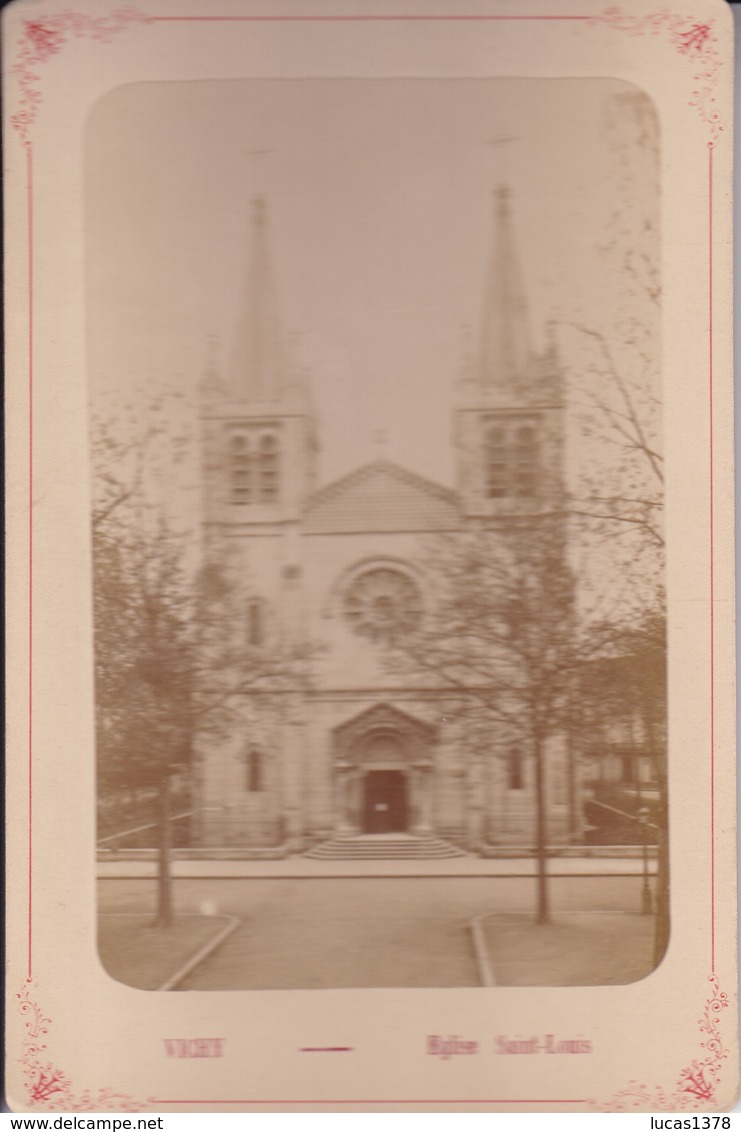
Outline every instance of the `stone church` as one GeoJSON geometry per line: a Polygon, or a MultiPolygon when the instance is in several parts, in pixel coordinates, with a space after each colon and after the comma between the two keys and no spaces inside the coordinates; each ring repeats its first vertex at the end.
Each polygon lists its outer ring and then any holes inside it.
{"type": "MultiPolygon", "coordinates": [[[[224,736],[203,741],[199,762],[197,842],[205,848],[247,856],[431,856],[510,853],[533,846],[534,770],[531,760],[516,753],[482,762],[466,754],[464,696],[396,675],[384,659],[390,633],[412,633],[432,599],[420,561],[420,549],[431,536],[499,523],[527,509],[553,507],[562,489],[564,418],[561,375],[554,343],[536,353],[529,336],[508,188],[495,191],[481,319],[471,356],[457,380],[452,436],[455,449],[455,489],[449,489],[386,459],[376,459],[334,482],[321,484],[318,478],[319,437],[308,380],[290,364],[279,330],[271,271],[267,205],[260,199],[253,203],[247,296],[229,375],[208,371],[201,388],[203,538],[206,562],[228,559],[230,572],[245,579],[245,598],[234,611],[235,630],[253,650],[297,635],[317,645],[306,684],[266,695],[245,696],[243,718],[224,736]]],[[[549,842],[573,840],[579,821],[563,749],[555,742],[548,756],[549,842]]]]}

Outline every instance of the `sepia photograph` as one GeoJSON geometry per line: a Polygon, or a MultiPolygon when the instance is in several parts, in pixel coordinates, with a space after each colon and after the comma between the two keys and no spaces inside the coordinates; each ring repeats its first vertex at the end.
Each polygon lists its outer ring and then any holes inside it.
{"type": "Polygon", "coordinates": [[[132,83],[114,88],[90,109],[85,134],[85,265],[95,668],[98,956],[110,978],[137,989],[186,991],[605,986],[639,982],[660,966],[670,938],[663,429],[660,125],[650,96],[617,78],[254,78],[132,83]]]}
{"type": "Polygon", "coordinates": [[[715,1113],[734,1106],[738,1079],[731,224],[733,25],[726,0],[609,5],[545,0],[411,0],[403,9],[380,0],[138,0],[136,6],[85,0],[16,0],[3,11],[8,407],[8,665],[6,1103],[17,1112],[169,1114],[290,1112],[715,1113]]]}

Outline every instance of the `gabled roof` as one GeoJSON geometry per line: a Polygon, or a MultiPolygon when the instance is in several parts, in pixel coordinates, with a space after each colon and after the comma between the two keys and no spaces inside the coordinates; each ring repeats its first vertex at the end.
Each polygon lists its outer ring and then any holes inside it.
{"type": "Polygon", "coordinates": [[[319,491],[307,501],[303,518],[303,530],[308,533],[413,532],[445,530],[456,527],[460,521],[456,493],[386,460],[379,459],[338,480],[319,491]]]}

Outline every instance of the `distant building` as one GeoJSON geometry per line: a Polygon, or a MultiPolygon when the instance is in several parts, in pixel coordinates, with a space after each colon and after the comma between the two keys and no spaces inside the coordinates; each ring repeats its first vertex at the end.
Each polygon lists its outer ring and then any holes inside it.
{"type": "MultiPolygon", "coordinates": [[[[529,336],[507,188],[494,194],[494,230],[477,345],[458,380],[452,427],[455,461],[454,491],[387,460],[378,458],[331,484],[318,484],[318,429],[307,378],[295,368],[279,330],[269,251],[266,203],[254,201],[247,295],[230,371],[207,373],[202,386],[203,524],[206,561],[228,558],[230,570],[242,577],[248,596],[233,618],[246,647],[258,648],[272,636],[298,634],[319,644],[308,687],[274,696],[245,697],[244,717],[226,736],[202,740],[198,805],[200,845],[277,856],[306,851],[333,854],[433,855],[456,851],[485,852],[532,844],[534,812],[533,765],[526,752],[507,750],[484,762],[467,754],[465,694],[401,681],[383,662],[390,636],[413,631],[432,599],[420,560],[420,542],[434,533],[462,531],[555,507],[563,493],[564,434],[563,383],[554,344],[537,354],[529,336]]],[[[579,836],[581,807],[575,767],[567,765],[567,743],[554,742],[548,756],[549,842],[579,836]]]]}
{"type": "Polygon", "coordinates": [[[654,634],[649,628],[642,639],[623,642],[620,650],[584,665],[581,677],[583,693],[580,697],[581,714],[578,741],[584,811],[587,822],[585,840],[592,843],[617,844],[655,842],[657,828],[665,829],[667,823],[666,744],[666,659],[664,638],[654,626],[654,634]],[[641,817],[650,824],[643,830],[641,817]]]}

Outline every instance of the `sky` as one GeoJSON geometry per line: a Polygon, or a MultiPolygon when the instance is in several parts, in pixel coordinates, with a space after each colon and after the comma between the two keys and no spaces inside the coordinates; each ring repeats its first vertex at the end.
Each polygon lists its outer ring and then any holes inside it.
{"type": "MultiPolygon", "coordinates": [[[[630,295],[630,281],[615,271],[610,246],[621,227],[632,241],[636,217],[658,210],[655,154],[646,156],[633,121],[635,89],[611,79],[546,80],[488,79],[416,79],[242,80],[133,84],[115,89],[96,105],[87,124],[86,227],[89,381],[94,411],[120,399],[143,402],[145,391],[176,385],[192,406],[213,335],[222,369],[228,373],[247,274],[251,199],[262,195],[269,205],[271,255],[281,320],[301,366],[310,371],[321,441],[320,483],[329,482],[379,454],[379,432],[385,436],[383,455],[441,483],[452,485],[451,411],[466,325],[475,350],[481,319],[485,275],[492,237],[493,189],[508,183],[534,346],[542,347],[546,321],[555,320],[565,368],[583,365],[583,342],[577,345],[569,324],[581,322],[615,335],[616,312],[630,295]]],[[[651,338],[649,369],[658,369],[659,339],[651,338]]]]}

